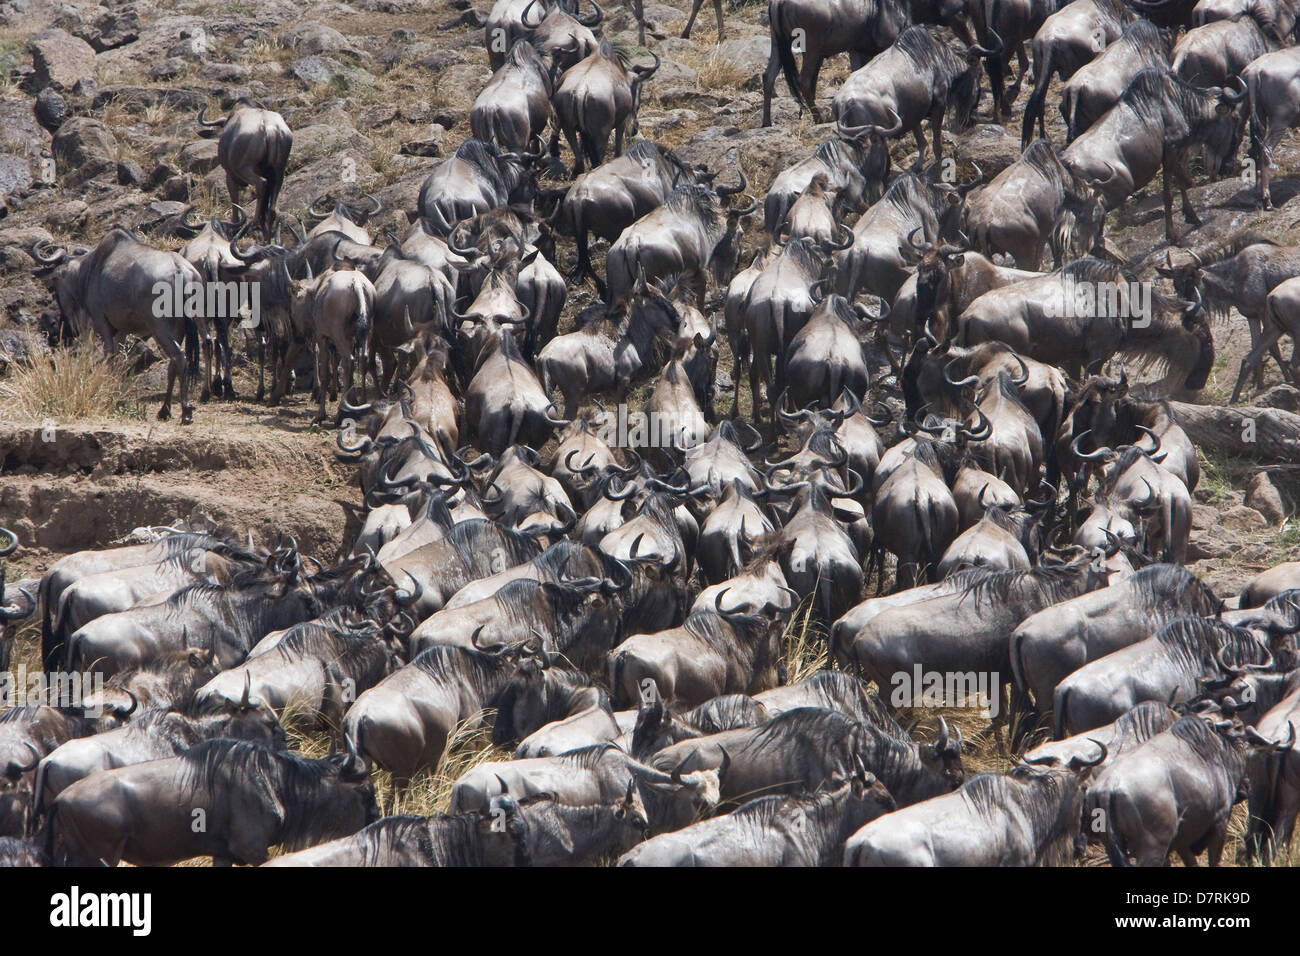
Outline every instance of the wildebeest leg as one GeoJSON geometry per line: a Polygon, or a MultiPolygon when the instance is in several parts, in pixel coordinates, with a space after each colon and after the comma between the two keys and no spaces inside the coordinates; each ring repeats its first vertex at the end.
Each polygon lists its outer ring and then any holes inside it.
{"type": "MultiPolygon", "coordinates": [[[[1024,44],[1020,43],[1016,48],[1016,56],[1019,68],[1017,76],[1005,93],[1003,109],[1009,111],[1018,97],[1022,85],[1029,68],[1029,61],[1024,44]]],[[[1006,71],[1009,72],[1010,62],[1009,56],[1006,61],[1006,71]]]]}
{"type": "Polygon", "coordinates": [[[1173,172],[1169,154],[1166,149],[1162,162],[1162,195],[1164,215],[1166,241],[1177,244],[1178,240],[1174,231],[1172,219],[1172,186],[1171,177],[1173,172]]]}
{"type": "Polygon", "coordinates": [[[818,77],[824,58],[819,54],[815,54],[810,51],[805,53],[799,75],[799,86],[807,107],[813,118],[813,123],[819,125],[822,121],[820,112],[816,105],[816,89],[818,77]]]}
{"type": "Polygon", "coordinates": [[[777,31],[773,28],[772,35],[771,49],[767,66],[763,76],[763,106],[762,127],[768,127],[772,126],[771,113],[771,107],[777,75],[781,72],[780,41],[777,35],[777,31]]]}
{"type": "Polygon", "coordinates": [[[214,345],[211,337],[205,337],[202,343],[203,367],[203,377],[200,401],[205,403],[209,401],[212,395],[210,384],[214,381],[213,372],[213,357],[214,345]]]}
{"type": "Polygon", "coordinates": [[[1007,67],[1007,58],[1003,56],[985,58],[985,71],[989,79],[993,102],[993,117],[995,121],[1000,123],[1005,109],[1003,101],[1005,80],[1005,74],[1007,67]]]}
{"type": "Polygon", "coordinates": [[[583,172],[585,168],[584,163],[584,154],[579,144],[580,134],[576,128],[565,127],[564,134],[574,158],[574,165],[573,172],[575,176],[583,172]]]}
{"type": "Polygon", "coordinates": [[[913,131],[914,138],[918,151],[918,156],[912,166],[912,170],[919,173],[923,168],[927,149],[923,133],[919,124],[913,131]]]}
{"type": "Polygon", "coordinates": [[[939,104],[929,117],[931,127],[936,163],[941,163],[943,158],[942,129],[944,114],[947,104],[939,104]]]}
{"type": "Polygon", "coordinates": [[[315,348],[315,357],[316,392],[318,396],[318,413],[312,422],[317,424],[324,421],[326,414],[326,381],[329,369],[328,345],[322,341],[317,341],[315,348]]]}
{"type": "Polygon", "coordinates": [[[682,40],[689,38],[696,18],[703,4],[703,0],[694,0],[692,8],[686,24],[681,35],[682,40]]]}
{"type": "Polygon", "coordinates": [[[256,352],[258,364],[258,385],[255,398],[258,403],[262,402],[266,396],[265,385],[265,379],[268,344],[267,338],[259,334],[255,334],[252,347],[256,352]]]}
{"type": "Polygon", "coordinates": [[[1224,847],[1227,838],[1229,822],[1229,814],[1225,814],[1216,820],[1207,841],[1207,859],[1209,867],[1218,867],[1221,861],[1224,847]]]}
{"type": "Polygon", "coordinates": [[[159,344],[168,359],[168,366],[166,390],[163,404],[157,414],[158,420],[168,420],[171,415],[171,406],[172,394],[178,375],[182,376],[182,405],[185,400],[184,390],[188,384],[184,379],[184,358],[182,350],[175,341],[166,341],[166,337],[160,337],[159,344]]]}
{"type": "Polygon", "coordinates": [[[718,29],[718,43],[720,44],[724,38],[724,27],[723,4],[722,0],[714,0],[714,6],[718,29]]]}
{"type": "Polygon", "coordinates": [[[1233,404],[1238,400],[1244,384],[1253,368],[1256,373],[1256,390],[1262,389],[1262,368],[1264,354],[1271,349],[1276,350],[1276,344],[1282,333],[1280,329],[1271,329],[1266,337],[1261,334],[1257,337],[1255,323],[1251,323],[1252,338],[1256,339],[1251,350],[1241,363],[1239,375],[1230,400],[1233,404]]]}
{"type": "Polygon", "coordinates": [[[221,365],[220,371],[222,376],[221,383],[222,397],[229,401],[236,397],[233,387],[232,374],[233,357],[230,336],[230,329],[229,318],[217,318],[215,327],[217,338],[218,359],[221,365]]]}

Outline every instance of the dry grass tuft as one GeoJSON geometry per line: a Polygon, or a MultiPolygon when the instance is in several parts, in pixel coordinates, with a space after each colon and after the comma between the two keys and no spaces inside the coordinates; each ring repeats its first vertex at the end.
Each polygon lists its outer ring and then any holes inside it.
{"type": "Polygon", "coordinates": [[[108,359],[96,343],[83,342],[70,347],[32,356],[29,361],[11,365],[7,379],[0,382],[0,402],[15,420],[54,423],[104,419],[137,419],[143,416],[140,389],[120,356],[108,359]]]}

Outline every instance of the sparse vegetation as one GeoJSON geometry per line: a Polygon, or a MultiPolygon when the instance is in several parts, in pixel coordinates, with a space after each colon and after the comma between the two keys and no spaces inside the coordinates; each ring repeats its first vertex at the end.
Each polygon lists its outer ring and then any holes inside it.
{"type": "Polygon", "coordinates": [[[7,377],[0,381],[0,401],[15,420],[43,423],[83,422],[87,420],[134,420],[144,417],[140,384],[119,355],[108,360],[96,343],[82,342],[75,345],[35,354],[26,362],[11,365],[7,377]]]}

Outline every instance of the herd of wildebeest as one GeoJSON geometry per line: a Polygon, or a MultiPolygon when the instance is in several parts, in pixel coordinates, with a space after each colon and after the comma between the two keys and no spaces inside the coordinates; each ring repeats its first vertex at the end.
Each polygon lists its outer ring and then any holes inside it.
{"type": "Polygon", "coordinates": [[[1161,395],[1204,387],[1216,357],[1211,322],[1245,316],[1253,338],[1236,390],[1261,378],[1282,337],[1300,328],[1300,249],[1247,238],[1136,274],[1104,246],[1105,219],[1162,171],[1167,239],[1175,185],[1191,224],[1189,159],[1212,181],[1251,162],[1266,206],[1275,147],[1300,114],[1300,55],[1292,0],[912,0],[771,0],[765,124],[778,73],[812,114],[822,59],[848,51],[855,69],[832,99],[836,124],[819,147],[775,176],[760,204],[739,168],[708,170],[634,134],[641,88],[655,73],[593,33],[602,16],[545,0],[499,0],[483,28],[495,73],[469,113],[473,136],[431,167],[405,237],[366,230],[379,202],[319,197],[311,230],[284,244],[276,207],[293,136],[279,114],[240,101],[218,127],[232,218],[175,224],[185,248],[167,252],[115,228],[92,249],[34,248],[71,333],[151,338],[169,358],[187,422],[201,352],[203,393],[232,398],[232,332],[245,334],[264,397],[274,404],[295,387],[298,352],[314,352],[317,417],[340,425],[337,458],[355,464],[366,520],[333,567],[300,553],[291,537],[264,543],[192,528],[147,528],[144,543],[66,555],[37,580],[0,582],[0,669],[9,671],[18,621],[38,618],[48,700],[16,699],[0,715],[0,863],[165,864],[208,855],[218,864],[307,865],[1027,865],[1067,862],[1099,844],[1113,865],[1220,862],[1235,805],[1247,802],[1241,856],[1265,863],[1287,853],[1300,803],[1300,563],[1278,565],[1236,595],[1216,594],[1185,567],[1199,465],[1195,447],[1161,395]],[[944,125],[970,125],[987,75],[999,119],[1025,90],[1022,157],[991,178],[958,182],[943,154],[944,125]],[[446,814],[380,816],[373,771],[385,770],[396,794],[436,771],[476,726],[514,758],[473,763],[452,785],[446,814]],[[156,286],[257,282],[261,315],[156,314],[156,286]],[[932,705],[984,708],[1013,769],[966,776],[967,742],[932,705]],[[287,749],[283,722],[331,737],[332,754],[313,760],[287,749]],[[1059,76],[1068,143],[1045,139],[1045,98],[1059,76]],[[590,279],[599,296],[559,335],[569,290],[590,279]],[[720,328],[733,360],[733,408],[717,395],[720,328]],[[891,170],[890,145],[910,131],[919,152],[910,170],[891,170]],[[236,205],[246,187],[258,195],[253,216],[236,205]],[[739,410],[747,371],[751,414],[739,410]]]}

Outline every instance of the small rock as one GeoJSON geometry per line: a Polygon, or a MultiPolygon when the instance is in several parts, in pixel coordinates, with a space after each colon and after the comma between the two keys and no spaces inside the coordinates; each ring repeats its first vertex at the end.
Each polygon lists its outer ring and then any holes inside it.
{"type": "Polygon", "coordinates": [[[443,70],[451,66],[466,63],[466,59],[459,51],[452,49],[446,49],[435,52],[431,55],[416,60],[413,65],[421,69],[435,72],[443,70]]]}
{"type": "Polygon", "coordinates": [[[165,180],[162,187],[162,194],[165,200],[183,202],[189,198],[189,182],[186,176],[180,175],[174,175],[165,180]]]}
{"type": "Polygon", "coordinates": [[[215,139],[192,141],[182,148],[179,158],[181,169],[198,175],[204,175],[219,166],[218,155],[219,142],[215,139]]]}
{"type": "Polygon", "coordinates": [[[155,168],[149,179],[149,187],[156,188],[167,182],[170,178],[179,174],[180,171],[166,163],[159,163],[155,168]]]}
{"type": "Polygon", "coordinates": [[[157,63],[150,68],[149,74],[151,78],[161,80],[170,80],[180,75],[188,68],[182,57],[168,57],[157,63]]]}
{"type": "Polygon", "coordinates": [[[1194,529],[1189,536],[1187,558],[1188,562],[1206,559],[1220,558],[1236,552],[1240,549],[1241,541],[1238,535],[1223,528],[1213,529],[1194,529]]]}
{"type": "Polygon", "coordinates": [[[66,102],[60,94],[52,87],[47,86],[37,95],[34,110],[37,121],[43,128],[52,133],[56,132],[68,115],[68,107],[66,102]]]}
{"type": "Polygon", "coordinates": [[[104,9],[87,22],[83,22],[74,29],[74,33],[89,44],[95,51],[100,52],[115,49],[136,41],[139,37],[139,18],[136,11],[130,8],[121,10],[104,9]]]}
{"type": "Polygon", "coordinates": [[[129,158],[117,162],[117,182],[122,185],[143,186],[146,181],[144,171],[138,162],[129,158]]]}
{"type": "Polygon", "coordinates": [[[345,36],[338,31],[319,22],[309,20],[300,22],[282,31],[279,36],[282,43],[286,48],[306,55],[337,52],[356,54],[356,50],[345,36]]]}
{"type": "Polygon", "coordinates": [[[0,199],[13,193],[24,191],[32,185],[33,179],[31,165],[28,160],[22,157],[0,152],[0,199]]]}
{"type": "Polygon", "coordinates": [[[290,66],[289,71],[307,90],[317,86],[339,82],[346,86],[369,83],[373,78],[363,69],[356,67],[349,67],[331,57],[313,55],[294,61],[290,66]]]}
{"type": "Polygon", "coordinates": [[[1227,529],[1235,531],[1254,531],[1268,528],[1268,523],[1263,515],[1253,508],[1245,505],[1238,505],[1222,513],[1219,522],[1221,527],[1227,529]]]}
{"type": "Polygon", "coordinates": [[[179,35],[180,39],[167,50],[167,56],[172,57],[177,57],[185,60],[198,61],[204,60],[212,50],[212,41],[204,28],[199,25],[191,28],[181,30],[179,35]]]}
{"type": "Polygon", "coordinates": [[[204,63],[197,72],[198,78],[204,80],[217,83],[241,83],[247,80],[250,72],[248,67],[240,64],[218,63],[204,63]]]}
{"type": "Polygon", "coordinates": [[[97,120],[86,117],[73,117],[63,123],[53,140],[52,151],[55,159],[67,175],[65,185],[76,185],[110,170],[116,170],[118,142],[107,126],[97,120]]]}
{"type": "Polygon", "coordinates": [[[1019,138],[1007,132],[1004,127],[992,124],[978,124],[958,137],[954,152],[957,163],[963,165],[977,164],[987,178],[991,178],[1019,159],[1021,155],[1019,138]]]}
{"type": "Polygon", "coordinates": [[[1247,487],[1245,505],[1259,512],[1270,525],[1278,525],[1292,510],[1284,500],[1280,491],[1267,472],[1259,472],[1247,487]]]}
{"type": "Polygon", "coordinates": [[[60,91],[71,91],[78,81],[93,74],[95,66],[95,52],[89,44],[61,29],[53,28],[40,33],[29,42],[28,46],[33,58],[34,71],[30,79],[29,89],[35,92],[50,86],[60,91]]]}

